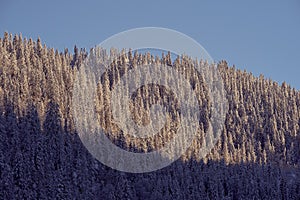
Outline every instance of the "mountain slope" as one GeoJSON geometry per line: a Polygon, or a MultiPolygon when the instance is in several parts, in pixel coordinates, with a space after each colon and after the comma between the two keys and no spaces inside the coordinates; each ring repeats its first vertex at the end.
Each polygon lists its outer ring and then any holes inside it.
{"type": "MultiPolygon", "coordinates": [[[[229,106],[222,135],[210,154],[200,160],[198,151],[201,147],[209,118],[209,100],[205,84],[192,68],[193,62],[183,58],[172,62],[168,55],[156,59],[148,55],[124,53],[103,76],[98,88],[97,110],[100,124],[115,144],[131,151],[144,152],[160,148],[163,144],[162,139],[168,140],[177,124],[176,118],[156,137],[145,140],[138,140],[126,137],[113,122],[108,102],[112,88],[124,71],[144,62],[157,62],[175,66],[189,77],[199,100],[203,115],[199,124],[199,132],[191,147],[181,158],[166,168],[154,172],[142,174],[131,174],[116,171],[102,164],[92,157],[81,142],[76,131],[72,109],[72,93],[74,80],[82,62],[88,54],[85,50],[80,50],[75,47],[73,55],[66,50],[62,53],[42,45],[41,40],[34,41],[25,39],[18,35],[14,36],[5,33],[0,42],[0,191],[0,198],[84,198],[100,197],[110,199],[136,198],[171,199],[254,199],[300,199],[300,175],[299,171],[300,159],[300,123],[299,116],[300,93],[285,83],[281,85],[262,76],[256,77],[249,73],[230,67],[223,61],[218,64],[218,69],[223,79],[229,106]]],[[[132,100],[134,119],[140,123],[146,123],[148,110],[144,108],[147,105],[171,95],[167,89],[154,86],[142,89],[132,100]],[[145,98],[145,106],[138,103],[139,98],[145,98]],[[151,98],[142,95],[146,90],[151,98]]],[[[170,110],[176,114],[176,102],[170,110]]]]}

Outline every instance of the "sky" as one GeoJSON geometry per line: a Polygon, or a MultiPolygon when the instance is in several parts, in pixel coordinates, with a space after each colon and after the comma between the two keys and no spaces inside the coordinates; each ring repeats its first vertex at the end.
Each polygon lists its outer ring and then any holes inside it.
{"type": "Polygon", "coordinates": [[[88,0],[84,1],[32,0],[0,0],[0,35],[6,31],[13,34],[22,33],[23,37],[36,39],[39,35],[43,42],[49,47],[61,50],[65,48],[73,49],[75,44],[79,47],[89,49],[111,36],[120,32],[139,27],[162,27],[172,29],[183,33],[193,38],[204,47],[215,61],[226,60],[229,64],[252,73],[256,76],[262,74],[266,77],[281,83],[285,81],[296,89],[300,89],[300,66],[299,62],[300,56],[300,0],[270,0],[260,1],[256,0],[246,1],[229,0],[225,1],[206,0],[202,1],[173,1],[159,0],[143,1],[139,0],[113,1],[94,1],[88,0]]]}

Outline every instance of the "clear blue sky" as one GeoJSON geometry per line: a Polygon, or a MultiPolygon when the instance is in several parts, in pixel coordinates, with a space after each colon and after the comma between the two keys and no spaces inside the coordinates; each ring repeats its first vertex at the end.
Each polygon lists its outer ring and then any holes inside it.
{"type": "Polygon", "coordinates": [[[284,80],[295,88],[300,89],[300,66],[299,62],[300,56],[300,0],[238,1],[170,1],[163,0],[159,1],[153,0],[144,1],[140,0],[112,1],[63,1],[53,0],[49,1],[39,0],[0,0],[0,32],[7,31],[11,33],[22,33],[24,37],[36,39],[39,35],[43,42],[50,46],[61,50],[66,47],[73,49],[73,45],[87,49],[98,44],[109,36],[128,29],[147,26],[155,26],[173,29],[184,33],[198,41],[210,54],[216,62],[223,59],[227,60],[230,65],[235,64],[237,68],[244,69],[256,75],[262,74],[280,83],[284,80]]]}

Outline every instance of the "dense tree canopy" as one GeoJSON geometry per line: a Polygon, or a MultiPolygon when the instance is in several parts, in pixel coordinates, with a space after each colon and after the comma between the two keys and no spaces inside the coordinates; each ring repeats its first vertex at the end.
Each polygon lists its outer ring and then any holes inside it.
{"type": "MultiPolygon", "coordinates": [[[[285,83],[281,85],[262,76],[255,77],[250,73],[231,67],[224,61],[218,62],[218,69],[223,79],[226,96],[229,102],[229,108],[220,140],[206,157],[201,159],[198,151],[203,143],[210,111],[209,107],[210,101],[207,94],[207,88],[203,79],[193,68],[195,62],[183,56],[172,61],[170,53],[159,58],[153,56],[149,53],[143,54],[136,52],[123,53],[115,60],[103,75],[97,87],[98,96],[96,105],[99,123],[116,145],[131,151],[144,152],[159,148],[170,139],[179,122],[176,99],[172,98],[172,91],[158,85],[147,85],[139,89],[132,98],[131,107],[133,118],[137,123],[146,124],[150,105],[154,103],[169,105],[168,110],[171,116],[165,127],[157,135],[147,139],[135,139],[124,135],[114,122],[110,110],[110,94],[113,87],[126,72],[140,64],[161,63],[175,68],[183,73],[189,80],[197,96],[202,113],[197,136],[192,145],[182,157],[171,165],[161,170],[143,174],[131,174],[118,172],[105,166],[92,157],[82,144],[76,132],[71,108],[73,84],[76,74],[80,69],[80,65],[88,53],[83,49],[74,48],[74,55],[66,49],[62,52],[47,48],[38,37],[37,41],[23,39],[21,35],[13,35],[6,33],[0,41],[0,199],[12,197],[19,198],[76,198],[141,199],[147,198],[160,199],[300,199],[300,93],[285,83]]],[[[100,49],[91,51],[101,53],[100,49]]],[[[118,54],[112,50],[110,54],[118,54]]]]}

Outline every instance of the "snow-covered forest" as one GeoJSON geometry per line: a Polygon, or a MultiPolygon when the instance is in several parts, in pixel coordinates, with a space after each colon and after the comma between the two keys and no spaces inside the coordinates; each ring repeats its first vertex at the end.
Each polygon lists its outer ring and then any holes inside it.
{"type": "MultiPolygon", "coordinates": [[[[168,141],[177,125],[176,115],[156,137],[140,140],[124,136],[113,122],[108,103],[112,87],[126,71],[142,63],[160,63],[176,67],[189,77],[199,101],[202,113],[198,134],[191,146],[182,157],[168,167],[150,173],[134,174],[117,171],[105,166],[94,158],[83,145],[76,131],[72,109],[72,93],[75,74],[80,68],[80,64],[88,54],[84,49],[75,48],[71,53],[67,48],[63,52],[47,47],[39,40],[23,39],[21,35],[13,35],[6,33],[0,40],[0,199],[96,199],[271,199],[300,199],[300,93],[285,83],[279,84],[262,76],[256,77],[250,73],[228,66],[226,61],[219,61],[218,69],[223,79],[229,106],[224,128],[220,139],[208,155],[201,160],[198,155],[206,130],[209,117],[209,100],[205,84],[195,71],[191,60],[180,57],[173,61],[168,54],[161,57],[155,57],[150,54],[141,54],[133,52],[122,54],[119,58],[103,76],[98,86],[97,112],[99,117],[99,122],[108,135],[116,144],[127,150],[145,152],[161,147],[164,140],[168,141]]],[[[138,122],[145,123],[149,105],[153,101],[161,101],[170,100],[165,97],[173,94],[165,88],[155,86],[140,88],[132,100],[133,118],[138,122]]],[[[176,102],[169,112],[176,112],[176,102]]]]}

